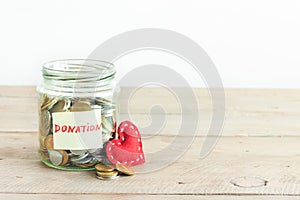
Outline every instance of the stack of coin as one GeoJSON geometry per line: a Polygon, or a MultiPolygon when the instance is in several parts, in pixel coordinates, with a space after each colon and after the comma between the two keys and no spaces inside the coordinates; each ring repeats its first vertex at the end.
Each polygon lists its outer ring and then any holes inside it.
{"type": "Polygon", "coordinates": [[[135,175],[135,171],[131,167],[124,164],[118,163],[115,167],[108,165],[103,164],[99,164],[95,165],[96,173],[96,177],[101,180],[113,180],[119,178],[120,173],[121,174],[129,176],[135,175]]]}
{"type": "Polygon", "coordinates": [[[96,177],[101,180],[113,180],[119,178],[119,175],[117,170],[115,170],[115,168],[111,166],[102,164],[97,164],[96,166],[95,164],[96,173],[96,177]]]}

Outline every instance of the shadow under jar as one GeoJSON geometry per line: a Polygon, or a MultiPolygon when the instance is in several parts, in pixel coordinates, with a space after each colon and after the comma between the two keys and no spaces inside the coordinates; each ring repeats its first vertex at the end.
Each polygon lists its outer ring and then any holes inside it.
{"type": "Polygon", "coordinates": [[[43,65],[42,71],[43,77],[43,85],[38,87],[39,102],[39,142],[40,146],[39,151],[41,161],[48,166],[59,169],[68,170],[90,170],[94,169],[94,165],[100,162],[106,163],[105,144],[111,139],[116,138],[116,107],[113,101],[114,87],[114,78],[116,73],[114,65],[107,62],[95,60],[86,60],[74,59],[72,60],[61,60],[49,62],[43,65]]]}

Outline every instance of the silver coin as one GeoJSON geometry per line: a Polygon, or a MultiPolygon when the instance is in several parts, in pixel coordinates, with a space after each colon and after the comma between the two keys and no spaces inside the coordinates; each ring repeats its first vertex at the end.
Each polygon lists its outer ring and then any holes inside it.
{"type": "Polygon", "coordinates": [[[104,128],[110,131],[111,132],[114,127],[114,122],[113,117],[107,117],[103,116],[102,118],[102,122],[103,128],[104,128]]]}
{"type": "Polygon", "coordinates": [[[96,178],[102,180],[106,181],[118,179],[119,177],[119,175],[114,176],[110,177],[104,177],[98,176],[96,173],[96,178]]]}
{"type": "Polygon", "coordinates": [[[96,160],[100,162],[101,161],[104,159],[103,152],[103,151],[100,147],[99,149],[95,149],[97,150],[93,152],[89,152],[92,157],[96,159],[96,160]]]}
{"type": "Polygon", "coordinates": [[[88,149],[87,151],[91,154],[97,153],[99,150],[99,148],[94,148],[96,149],[88,149]]]}
{"type": "Polygon", "coordinates": [[[65,112],[70,111],[72,101],[71,103],[71,99],[66,99],[65,102],[64,110],[65,112]]]}
{"type": "Polygon", "coordinates": [[[51,116],[49,111],[47,110],[43,110],[40,115],[40,121],[39,128],[41,135],[45,136],[48,135],[48,134],[50,130],[51,116]]]}
{"type": "Polygon", "coordinates": [[[77,155],[71,157],[71,161],[74,161],[81,160],[89,156],[89,154],[87,153],[77,156],[77,155]]]}
{"type": "Polygon", "coordinates": [[[87,151],[91,154],[89,155],[98,155],[102,153],[102,148],[98,148],[96,149],[92,149],[87,151]]]}
{"type": "Polygon", "coordinates": [[[98,105],[91,105],[91,108],[94,109],[101,109],[102,107],[98,105]]]}
{"type": "Polygon", "coordinates": [[[70,150],[71,153],[75,155],[78,155],[79,156],[87,153],[87,150],[70,150]]]}
{"type": "Polygon", "coordinates": [[[92,161],[94,159],[93,156],[90,156],[89,153],[87,153],[80,156],[77,156],[70,159],[71,161],[75,163],[82,164],[88,163],[92,161]]]}
{"type": "Polygon", "coordinates": [[[73,161],[74,163],[83,164],[89,163],[94,161],[96,159],[94,157],[90,156],[88,157],[87,157],[83,159],[73,161]]]}
{"type": "Polygon", "coordinates": [[[56,165],[60,165],[61,164],[63,160],[63,156],[60,152],[51,150],[48,151],[49,155],[49,158],[52,164],[56,165]]]}
{"type": "Polygon", "coordinates": [[[102,155],[97,155],[93,157],[99,162],[101,162],[106,158],[102,155]]]}

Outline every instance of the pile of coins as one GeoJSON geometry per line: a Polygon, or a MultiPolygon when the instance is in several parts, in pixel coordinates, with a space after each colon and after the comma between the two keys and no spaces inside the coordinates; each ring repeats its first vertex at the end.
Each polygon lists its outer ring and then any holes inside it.
{"type": "Polygon", "coordinates": [[[113,180],[119,178],[120,174],[131,176],[135,174],[134,170],[130,167],[126,165],[119,163],[114,167],[110,165],[100,164],[95,165],[96,173],[96,177],[101,180],[113,180]]]}
{"type": "Polygon", "coordinates": [[[75,150],[62,149],[58,150],[54,149],[53,140],[53,127],[52,113],[59,112],[71,112],[90,111],[94,109],[101,109],[102,131],[102,135],[103,143],[107,142],[107,141],[116,137],[115,105],[110,101],[106,99],[98,97],[85,98],[73,97],[75,98],[63,97],[52,97],[42,93],[40,98],[39,121],[39,133],[40,151],[41,160],[47,165],[55,168],[72,170],[77,169],[93,169],[94,165],[105,160],[105,150],[102,148],[95,149],[75,150]]]}

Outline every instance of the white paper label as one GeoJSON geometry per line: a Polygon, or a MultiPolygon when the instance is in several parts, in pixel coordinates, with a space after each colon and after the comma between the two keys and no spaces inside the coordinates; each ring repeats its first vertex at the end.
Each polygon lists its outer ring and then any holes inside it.
{"type": "Polygon", "coordinates": [[[95,109],[91,111],[77,112],[60,112],[52,113],[53,123],[53,129],[54,149],[61,149],[78,150],[87,149],[102,148],[103,146],[102,136],[101,113],[101,109],[95,109]]]}

